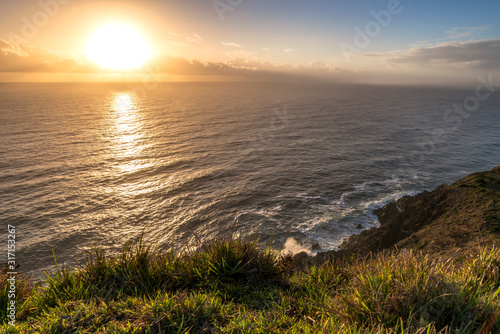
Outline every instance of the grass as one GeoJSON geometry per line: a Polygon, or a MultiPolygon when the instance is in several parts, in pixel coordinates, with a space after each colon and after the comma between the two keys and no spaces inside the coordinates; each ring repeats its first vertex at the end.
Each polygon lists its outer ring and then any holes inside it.
{"type": "Polygon", "coordinates": [[[258,242],[246,239],[224,239],[212,242],[195,251],[187,251],[179,254],[168,251],[163,253],[149,247],[141,241],[135,245],[128,243],[122,253],[116,256],[107,256],[103,250],[97,248],[88,254],[84,267],[73,270],[59,268],[47,278],[43,287],[32,282],[30,277],[18,276],[17,318],[15,327],[7,324],[6,313],[8,284],[5,270],[0,279],[1,332],[9,333],[402,333],[496,333],[500,331],[500,305],[498,295],[500,291],[500,250],[483,248],[477,256],[468,256],[460,262],[434,262],[413,251],[386,253],[350,262],[334,261],[310,268],[307,272],[292,272],[291,257],[282,256],[270,249],[262,249],[258,242]]]}

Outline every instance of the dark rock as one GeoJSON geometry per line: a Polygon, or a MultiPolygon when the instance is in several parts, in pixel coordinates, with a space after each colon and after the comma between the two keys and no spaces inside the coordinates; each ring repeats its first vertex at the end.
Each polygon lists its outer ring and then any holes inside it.
{"type": "Polygon", "coordinates": [[[307,253],[303,251],[303,252],[298,253],[293,256],[294,260],[300,261],[307,258],[308,256],[308,254],[307,253]]]}
{"type": "Polygon", "coordinates": [[[318,250],[322,249],[321,248],[321,247],[317,242],[315,245],[314,243],[311,247],[311,251],[318,250]]]}
{"type": "Polygon", "coordinates": [[[309,257],[307,253],[305,252],[301,252],[294,255],[293,258],[292,264],[295,270],[302,270],[306,268],[307,266],[307,261],[309,257]]]}
{"type": "Polygon", "coordinates": [[[374,214],[378,216],[380,226],[350,237],[347,242],[342,243],[341,249],[355,251],[361,254],[365,254],[371,252],[377,252],[381,250],[391,248],[397,243],[425,225],[433,215],[434,210],[433,206],[438,203],[429,192],[424,192],[414,196],[406,196],[381,208],[374,210],[374,214]]]}
{"type": "Polygon", "coordinates": [[[356,227],[358,229],[362,229],[363,228],[361,224],[357,224],[356,227]]]}

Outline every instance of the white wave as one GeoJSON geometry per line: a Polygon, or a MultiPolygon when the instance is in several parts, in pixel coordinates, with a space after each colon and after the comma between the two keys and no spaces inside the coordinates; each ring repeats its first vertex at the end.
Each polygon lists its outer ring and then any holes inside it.
{"type": "Polygon", "coordinates": [[[308,255],[312,255],[313,252],[310,249],[299,244],[294,238],[291,237],[286,240],[284,247],[284,253],[288,252],[292,254],[297,254],[303,252],[307,253],[308,255]]]}
{"type": "Polygon", "coordinates": [[[380,181],[370,181],[359,184],[353,186],[353,190],[342,193],[338,199],[329,199],[319,196],[311,196],[304,194],[296,195],[310,206],[310,216],[297,226],[298,230],[305,234],[312,242],[319,242],[323,249],[337,249],[343,240],[366,229],[379,226],[378,218],[373,211],[406,195],[415,195],[418,191],[414,190],[419,187],[414,180],[422,178],[416,174],[403,178],[394,176],[389,179],[380,181]],[[402,184],[413,190],[403,190],[402,184]]]}

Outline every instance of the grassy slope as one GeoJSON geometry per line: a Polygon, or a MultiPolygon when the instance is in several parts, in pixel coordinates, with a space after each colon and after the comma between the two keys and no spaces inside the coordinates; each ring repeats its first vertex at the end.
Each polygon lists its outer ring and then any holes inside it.
{"type": "Polygon", "coordinates": [[[500,231],[500,168],[496,167],[490,171],[474,173],[442,189],[448,195],[446,199],[446,206],[441,215],[422,230],[416,233],[411,237],[396,245],[401,248],[417,248],[428,254],[445,257],[456,256],[463,256],[477,251],[479,244],[483,247],[491,246],[499,241],[500,231]]]}
{"type": "MultiPolygon", "coordinates": [[[[128,247],[118,257],[108,257],[99,250],[90,255],[84,268],[76,271],[61,269],[48,280],[46,288],[37,288],[27,283],[19,297],[17,326],[0,328],[8,333],[256,333],[408,333],[436,333],[440,331],[452,333],[475,333],[479,330],[500,330],[500,323],[493,327],[500,310],[498,296],[500,284],[499,275],[500,251],[485,251],[478,256],[465,259],[460,268],[451,262],[437,264],[426,258],[409,251],[393,254],[382,253],[374,257],[351,263],[331,262],[302,273],[293,273],[290,269],[291,259],[259,248],[257,243],[247,240],[221,240],[208,245],[198,252],[179,255],[169,253],[159,254],[140,244],[135,247],[128,247]]],[[[4,288],[0,300],[4,311],[6,299],[4,288]]],[[[2,278],[0,287],[5,287],[5,278],[2,278]]]]}

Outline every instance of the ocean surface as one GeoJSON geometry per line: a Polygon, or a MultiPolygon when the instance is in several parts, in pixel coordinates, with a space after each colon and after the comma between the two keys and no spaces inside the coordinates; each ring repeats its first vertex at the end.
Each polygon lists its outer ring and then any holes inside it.
{"type": "Polygon", "coordinates": [[[86,250],[94,246],[107,248],[111,253],[121,249],[127,240],[136,240],[143,233],[146,241],[161,248],[195,247],[213,238],[238,234],[259,237],[262,242],[281,250],[288,238],[293,238],[306,248],[318,242],[323,250],[336,248],[347,236],[378,225],[372,210],[406,194],[414,194],[460,178],[472,172],[489,169],[500,164],[500,92],[474,100],[475,90],[425,87],[372,86],[368,85],[217,83],[114,84],[2,84],[0,88],[0,209],[2,261],[7,257],[7,224],[16,226],[16,258],[21,264],[20,270],[38,275],[54,266],[53,252],[59,264],[74,265],[80,263],[86,250]]]}

